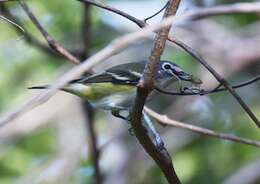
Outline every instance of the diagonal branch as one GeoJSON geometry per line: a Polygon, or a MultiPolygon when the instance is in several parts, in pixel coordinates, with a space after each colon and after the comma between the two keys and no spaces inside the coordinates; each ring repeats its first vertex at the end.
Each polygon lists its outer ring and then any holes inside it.
{"type": "MultiPolygon", "coordinates": [[[[190,11],[182,15],[180,15],[184,18],[180,21],[191,20],[196,20],[209,17],[211,16],[226,15],[232,14],[251,13],[259,13],[260,11],[260,3],[258,2],[251,2],[249,3],[237,3],[224,5],[220,5],[211,7],[203,8],[199,8],[195,10],[190,11]]],[[[141,20],[123,11],[102,3],[95,0],[76,0],[78,1],[93,5],[100,8],[107,10],[126,18],[127,19],[133,22],[142,28],[143,27],[147,25],[148,24],[144,21],[148,19],[146,18],[143,20],[141,20]]],[[[151,18],[149,17],[148,17],[149,20],[151,18]]],[[[162,10],[164,9],[163,7],[162,10]]]]}
{"type": "MultiPolygon", "coordinates": [[[[187,45],[179,40],[175,38],[168,38],[168,40],[174,43],[183,49],[192,56],[208,70],[220,83],[221,84],[227,89],[238,102],[249,116],[260,129],[260,122],[256,116],[247,105],[243,100],[227,81],[213,68],[206,62],[206,60],[201,57],[199,53],[198,53],[187,45]]],[[[236,8],[236,13],[260,12],[260,8],[251,8],[255,6],[258,7],[260,3],[250,3],[250,8],[248,8],[248,3],[242,4],[244,3],[240,3],[238,8],[236,8]],[[243,7],[245,6],[246,8],[243,7]]],[[[130,15],[124,12],[123,13],[123,17],[124,17],[132,21],[137,24],[141,28],[145,26],[145,21],[140,20],[136,18],[134,18],[130,15]]],[[[110,11],[113,9],[112,13],[113,12],[117,14],[122,15],[122,11],[111,7],[107,8],[106,7],[108,6],[101,4],[103,5],[101,7],[99,2],[93,1],[96,6],[103,8],[110,11]]],[[[195,17],[200,14],[201,10],[203,10],[203,9],[199,9],[190,14],[188,13],[183,15],[183,20],[187,19],[188,20],[193,18],[191,17],[195,17]]],[[[231,11],[237,5],[228,5],[225,7],[231,11]]],[[[79,0],[88,3],[89,3],[89,0],[79,0]]],[[[206,12],[210,12],[210,10],[209,10],[206,12]]],[[[204,11],[208,10],[204,9],[204,11]]],[[[225,12],[228,13],[228,11],[225,12]]]]}
{"type": "Polygon", "coordinates": [[[79,60],[64,48],[51,37],[48,33],[41,25],[37,19],[27,5],[25,1],[26,0],[20,0],[20,4],[28,16],[34,24],[39,30],[48,43],[51,48],[53,49],[65,58],[67,59],[74,64],[79,64],[80,62],[79,60]]]}
{"type": "Polygon", "coordinates": [[[76,66],[69,71],[58,79],[51,85],[49,89],[32,98],[22,105],[16,109],[0,117],[0,127],[1,127],[18,117],[31,110],[35,107],[40,105],[47,101],[47,100],[57,92],[57,90],[63,87],[70,81],[79,77],[85,73],[85,72],[90,70],[98,64],[105,61],[107,59],[122,50],[128,45],[139,39],[149,37],[152,33],[154,31],[171,24],[173,20],[173,17],[169,17],[158,24],[151,25],[141,30],[130,33],[118,38],[113,41],[108,45],[97,53],[88,58],[81,64],[76,66]]]}
{"type": "Polygon", "coordinates": [[[165,115],[163,115],[159,114],[152,110],[146,107],[144,109],[149,115],[155,119],[161,124],[165,126],[166,125],[172,126],[185,129],[203,135],[217,138],[231,141],[243,144],[251,145],[253,146],[260,147],[260,141],[250,140],[252,139],[247,139],[232,135],[223,133],[219,133],[215,132],[212,130],[196,126],[180,122],[170,119],[165,115]]]}
{"type": "Polygon", "coordinates": [[[134,17],[127,13],[115,8],[104,4],[96,1],[94,0],[78,0],[76,1],[84,2],[84,3],[93,5],[98,7],[112,12],[117,14],[130,20],[135,23],[140,27],[143,27],[147,25],[145,22],[134,17]]]}
{"type": "MultiPolygon", "coordinates": [[[[148,136],[146,128],[142,124],[142,113],[143,109],[146,99],[151,91],[154,87],[155,74],[157,73],[158,65],[159,67],[160,58],[164,50],[165,45],[169,32],[171,26],[168,26],[160,30],[159,30],[154,42],[154,45],[149,58],[149,62],[147,63],[143,73],[143,75],[139,82],[137,86],[137,93],[135,101],[133,108],[131,112],[131,124],[134,132],[139,142],[143,146],[147,153],[151,156],[161,169],[169,183],[173,184],[177,184],[181,183],[179,180],[172,163],[171,158],[166,148],[160,149],[156,147],[150,137],[148,136]]],[[[180,1],[181,0],[170,0],[165,11],[163,19],[176,14],[180,1]]]]}
{"type": "Polygon", "coordinates": [[[171,41],[182,48],[188,53],[192,56],[208,70],[217,80],[217,81],[225,87],[237,101],[249,116],[260,129],[260,122],[256,116],[247,105],[243,100],[238,94],[229,82],[225,79],[213,68],[212,68],[202,56],[193,49],[181,41],[174,38],[170,38],[171,41]]]}
{"type": "Polygon", "coordinates": [[[151,19],[153,18],[162,12],[167,6],[169,1],[167,1],[167,2],[160,10],[148,17],[144,19],[144,22],[146,22],[151,19]]]}
{"type": "MultiPolygon", "coordinates": [[[[56,56],[57,56],[56,52],[54,50],[47,46],[43,44],[37,39],[32,35],[28,33],[28,32],[24,27],[23,30],[24,28],[23,37],[28,44],[32,45],[36,48],[45,53],[49,55],[56,56]]],[[[9,19],[14,22],[16,22],[16,24],[21,25],[21,23],[18,19],[17,17],[13,16],[3,2],[1,5],[0,3],[0,10],[1,14],[8,18],[9,19]]],[[[21,31],[16,29],[16,30],[19,34],[20,32],[21,31]]]]}
{"type": "Polygon", "coordinates": [[[237,3],[226,5],[219,5],[211,7],[205,8],[200,8],[196,10],[189,12],[188,15],[189,16],[191,20],[196,20],[213,16],[226,15],[232,14],[251,13],[259,13],[260,11],[260,2],[252,2],[248,3],[237,3]]]}
{"type": "Polygon", "coordinates": [[[1,19],[9,23],[15,27],[16,27],[23,35],[25,31],[23,27],[22,27],[18,24],[13,21],[8,19],[8,18],[5,17],[0,15],[0,19],[1,19]]]}
{"type": "MultiPolygon", "coordinates": [[[[184,89],[184,92],[174,92],[165,90],[160,88],[161,87],[156,86],[155,89],[159,92],[168,95],[186,96],[195,95],[205,95],[214,93],[218,92],[222,92],[228,90],[225,88],[219,88],[222,86],[219,86],[217,87],[212,90],[206,90],[202,89],[197,91],[185,91],[184,89]]],[[[232,85],[232,88],[236,89],[239,88],[244,87],[251,84],[256,82],[260,80],[260,75],[259,75],[247,81],[240,83],[236,85],[232,85]]]]}
{"type": "Polygon", "coordinates": [[[13,2],[18,0],[0,0],[0,3],[13,2]]]}
{"type": "MultiPolygon", "coordinates": [[[[86,129],[88,137],[88,140],[86,140],[89,146],[91,162],[92,162],[94,169],[94,175],[95,183],[97,184],[101,184],[102,182],[102,178],[100,166],[99,162],[100,158],[100,150],[98,147],[98,136],[96,130],[96,125],[94,121],[95,111],[91,105],[90,106],[89,102],[84,100],[83,102],[82,100],[82,107],[84,111],[84,115],[86,120],[85,125],[86,123],[86,129]]],[[[83,10],[81,26],[81,35],[84,48],[84,52],[80,55],[81,60],[83,61],[84,59],[89,57],[90,53],[91,32],[92,23],[91,20],[91,5],[85,4],[82,5],[83,10]]]]}

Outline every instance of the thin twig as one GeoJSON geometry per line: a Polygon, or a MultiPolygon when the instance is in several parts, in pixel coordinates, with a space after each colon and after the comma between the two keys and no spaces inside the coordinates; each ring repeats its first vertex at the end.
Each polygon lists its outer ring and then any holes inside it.
{"type": "Polygon", "coordinates": [[[19,0],[20,4],[28,16],[41,33],[48,43],[50,47],[56,51],[64,57],[74,64],[79,64],[80,62],[79,60],[64,48],[52,38],[49,34],[41,25],[37,19],[27,5],[25,1],[26,0],[19,0]]]}
{"type": "Polygon", "coordinates": [[[116,39],[104,48],[94,55],[86,59],[83,63],[76,66],[62,76],[51,85],[50,88],[31,99],[24,104],[19,107],[15,110],[11,111],[0,118],[0,127],[3,126],[12,120],[20,116],[26,112],[31,110],[35,107],[43,103],[56,93],[58,89],[62,88],[64,86],[70,81],[79,77],[91,69],[98,64],[104,61],[126,47],[128,45],[141,38],[150,37],[153,31],[157,30],[163,27],[170,25],[175,17],[170,17],[157,24],[152,25],[145,28],[125,35],[116,39]]]}
{"type": "Polygon", "coordinates": [[[241,106],[249,116],[260,129],[260,122],[256,116],[247,105],[234,89],[232,87],[227,80],[222,77],[215,69],[210,66],[207,62],[200,54],[190,47],[184,43],[174,38],[169,38],[171,41],[182,48],[188,53],[192,56],[208,70],[218,81],[221,84],[228,90],[241,106]]]}
{"type": "MultiPolygon", "coordinates": [[[[24,28],[23,28],[24,30],[23,35],[25,40],[28,44],[32,45],[36,48],[45,53],[53,56],[57,56],[58,54],[49,47],[43,44],[32,35],[24,28]]],[[[17,17],[14,17],[6,7],[4,3],[1,3],[0,6],[0,11],[2,15],[3,15],[14,22],[15,22],[19,25],[21,25],[21,21],[19,21],[17,17]]],[[[20,34],[20,30],[15,29],[17,30],[20,34]]]]}
{"type": "Polygon", "coordinates": [[[18,24],[11,20],[5,17],[0,15],[0,19],[2,19],[6,21],[19,29],[17,30],[21,30],[19,31],[22,32],[23,35],[25,32],[24,28],[18,24]]]}
{"type": "Polygon", "coordinates": [[[90,102],[83,101],[82,104],[83,109],[86,120],[86,129],[88,137],[87,144],[89,145],[91,162],[92,162],[94,170],[94,176],[95,184],[101,184],[102,182],[102,178],[101,171],[99,163],[100,155],[100,150],[98,147],[98,138],[95,127],[94,116],[95,112],[93,108],[89,103],[90,102]]]}
{"type": "MultiPolygon", "coordinates": [[[[175,38],[168,38],[168,40],[174,43],[183,49],[192,56],[208,70],[219,82],[220,83],[227,89],[238,102],[249,116],[260,129],[260,122],[256,116],[247,105],[243,100],[227,81],[206,62],[200,55],[200,54],[181,41],[175,38]]],[[[132,21],[142,28],[144,25],[145,27],[145,22],[136,18],[134,18],[130,15],[126,13],[111,7],[107,9],[105,5],[99,6],[98,4],[98,8],[99,7],[109,10],[113,9],[112,13],[113,12],[120,15],[123,13],[125,18],[126,18],[132,21]]],[[[240,3],[240,9],[235,11],[237,12],[244,13],[245,11],[242,5],[242,8],[240,3]]],[[[190,19],[192,15],[187,14],[183,15],[184,19],[190,19]]],[[[254,12],[259,9],[250,9],[248,8],[246,12],[246,13],[250,12],[249,10],[253,11],[254,12]]],[[[194,16],[200,12],[201,11],[196,11],[198,12],[193,12],[192,16],[194,16]]],[[[87,3],[88,3],[88,0],[79,0],[87,3]]],[[[97,4],[96,2],[94,5],[97,4]]]]}
{"type": "Polygon", "coordinates": [[[12,2],[17,1],[19,0],[0,0],[0,3],[12,2]]]}
{"type": "Polygon", "coordinates": [[[190,17],[190,20],[196,20],[213,16],[224,15],[234,14],[249,13],[259,13],[260,11],[260,2],[251,2],[249,3],[237,3],[226,5],[219,5],[211,7],[205,8],[201,8],[188,12],[188,17],[190,17]]]}
{"type": "Polygon", "coordinates": [[[220,183],[225,184],[255,184],[259,183],[260,179],[260,161],[259,157],[257,158],[252,160],[248,163],[245,163],[239,167],[236,171],[233,171],[231,175],[224,179],[225,180],[220,183]]]}
{"type": "MultiPolygon", "coordinates": [[[[82,102],[82,106],[86,120],[86,129],[88,137],[87,144],[88,142],[89,147],[91,160],[94,168],[94,175],[95,183],[97,184],[101,184],[102,182],[102,177],[100,168],[99,163],[100,155],[100,151],[98,147],[98,137],[96,132],[94,119],[95,111],[91,105],[87,101],[83,100],[82,102]]],[[[84,48],[84,51],[81,56],[80,55],[82,61],[90,55],[91,30],[91,6],[86,4],[83,4],[82,9],[83,7],[83,12],[81,26],[81,35],[84,48]]]]}
{"type": "Polygon", "coordinates": [[[145,111],[152,117],[155,119],[160,123],[165,126],[165,125],[169,125],[172,126],[189,130],[193,132],[199,133],[199,134],[213,137],[217,138],[231,141],[243,144],[251,145],[253,146],[260,147],[260,141],[253,140],[249,139],[247,139],[232,135],[223,133],[219,133],[215,132],[212,130],[200,127],[193,125],[188,124],[180,122],[170,119],[165,115],[163,115],[159,114],[152,110],[146,107],[145,106],[145,111]]]}
{"type": "MultiPolygon", "coordinates": [[[[184,18],[179,22],[183,21],[188,20],[195,20],[212,16],[222,15],[226,15],[236,13],[259,13],[260,11],[260,3],[258,2],[252,2],[248,3],[238,3],[232,4],[222,5],[211,7],[203,8],[199,8],[195,10],[190,11],[180,16],[184,18]]],[[[144,21],[148,18],[141,20],[125,12],[97,1],[93,0],[76,0],[78,1],[93,5],[100,8],[110,11],[114,13],[122,16],[138,25],[141,28],[146,26],[148,24],[144,21]]],[[[174,25],[175,24],[180,21],[175,21],[174,25]]]]}
{"type": "MultiPolygon", "coordinates": [[[[40,51],[53,57],[65,57],[61,55],[47,45],[44,44],[31,34],[25,28],[24,28],[23,37],[27,44],[32,45],[32,46],[40,51]]],[[[15,16],[11,14],[8,8],[7,9],[4,3],[0,3],[0,11],[2,15],[19,25],[22,25],[21,22],[18,17],[15,16]]],[[[71,51],[70,52],[74,54],[72,55],[77,55],[81,56],[81,54],[83,49],[79,48],[71,51]]],[[[15,30],[19,33],[22,32],[18,29],[15,30]]]]}
{"type": "MultiPolygon", "coordinates": [[[[184,96],[199,95],[205,95],[220,92],[226,91],[228,89],[224,88],[220,88],[221,86],[222,85],[218,85],[217,87],[212,90],[207,90],[201,89],[194,92],[190,91],[185,91],[185,90],[182,92],[176,92],[168,91],[157,86],[154,88],[159,92],[168,95],[184,96]]],[[[260,75],[249,80],[236,85],[232,85],[232,88],[236,89],[239,88],[244,87],[248,85],[252,84],[260,80],[260,75]]]]}
{"type": "Polygon", "coordinates": [[[152,15],[144,19],[145,23],[146,22],[150,19],[151,19],[161,13],[167,6],[169,2],[168,0],[167,3],[162,7],[164,8],[162,8],[158,11],[152,15]]]}
{"type": "MultiPolygon", "coordinates": [[[[168,26],[160,30],[159,30],[154,42],[154,45],[152,49],[150,57],[149,56],[149,61],[146,65],[142,76],[137,86],[137,93],[131,114],[131,124],[136,137],[147,153],[151,156],[161,169],[169,183],[174,184],[179,184],[181,183],[174,169],[171,158],[166,148],[160,149],[156,147],[151,139],[147,133],[146,128],[142,124],[142,113],[145,102],[147,97],[151,91],[154,87],[154,82],[161,56],[164,50],[165,45],[169,32],[171,26],[168,26]]],[[[180,0],[170,0],[166,8],[163,18],[167,18],[169,16],[175,15],[179,6],[180,0]]]]}
{"type": "Polygon", "coordinates": [[[84,2],[84,3],[93,5],[103,9],[108,10],[124,17],[130,20],[135,23],[140,27],[143,27],[147,25],[143,20],[140,20],[134,17],[127,13],[115,8],[104,4],[96,1],[94,0],[78,0],[76,1],[84,2]]]}

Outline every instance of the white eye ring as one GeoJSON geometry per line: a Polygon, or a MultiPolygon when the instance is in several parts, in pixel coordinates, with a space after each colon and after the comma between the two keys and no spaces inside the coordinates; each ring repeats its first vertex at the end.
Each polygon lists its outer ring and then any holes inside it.
{"type": "Polygon", "coordinates": [[[172,70],[173,68],[173,66],[169,63],[163,63],[162,68],[165,70],[172,70]]]}

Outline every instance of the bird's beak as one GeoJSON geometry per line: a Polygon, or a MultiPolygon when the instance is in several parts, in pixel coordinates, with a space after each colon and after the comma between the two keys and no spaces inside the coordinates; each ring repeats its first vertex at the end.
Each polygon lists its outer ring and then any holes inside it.
{"type": "Polygon", "coordinates": [[[185,73],[180,74],[182,75],[177,75],[171,71],[172,76],[176,77],[184,81],[189,81],[193,83],[194,84],[202,84],[202,81],[198,78],[192,75],[185,73]]]}
{"type": "Polygon", "coordinates": [[[191,81],[191,75],[185,73],[181,73],[181,75],[176,74],[172,71],[170,71],[170,72],[173,77],[178,78],[185,81],[191,81]]]}

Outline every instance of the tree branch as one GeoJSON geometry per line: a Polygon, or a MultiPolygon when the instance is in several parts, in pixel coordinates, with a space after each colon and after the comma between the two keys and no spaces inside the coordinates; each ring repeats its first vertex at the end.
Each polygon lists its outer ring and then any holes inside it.
{"type": "MultiPolygon", "coordinates": [[[[227,15],[237,13],[237,14],[242,13],[259,13],[260,11],[260,3],[258,2],[252,2],[248,3],[237,3],[224,5],[220,5],[211,7],[203,8],[199,8],[195,10],[190,11],[182,15],[182,20],[180,21],[191,20],[196,20],[212,16],[223,15],[227,15]]],[[[147,25],[146,20],[148,19],[141,20],[127,13],[113,7],[104,4],[95,0],[76,0],[78,1],[93,5],[100,8],[107,10],[126,18],[127,19],[133,22],[142,28],[143,27],[147,25]]],[[[159,12],[164,9],[163,7],[159,12]]],[[[150,19],[150,17],[147,18],[150,19]]]]}
{"type": "Polygon", "coordinates": [[[13,2],[18,0],[0,0],[0,3],[13,2]]]}
{"type": "MultiPolygon", "coordinates": [[[[168,38],[168,40],[174,43],[183,49],[193,57],[209,71],[219,82],[221,84],[227,89],[249,116],[260,129],[260,122],[256,116],[247,105],[243,100],[227,81],[213,68],[201,57],[199,53],[194,50],[184,43],[179,40],[175,38],[168,38]]],[[[108,6],[104,5],[100,6],[96,1],[93,5],[109,10],[113,9],[112,13],[113,12],[120,15],[123,13],[124,14],[123,16],[128,19],[132,21],[142,28],[144,25],[145,27],[145,21],[142,23],[142,20],[137,19],[126,13],[111,7],[107,8],[106,7],[108,6]]],[[[249,7],[248,9],[248,3],[238,6],[241,8],[235,10],[238,13],[242,13],[247,12],[245,13],[252,12],[259,12],[260,10],[260,9],[256,8],[256,9],[252,8],[253,4],[250,9],[249,7]],[[243,5],[245,5],[247,8],[243,8],[243,5]],[[244,10],[246,9],[247,11],[244,10]]],[[[183,20],[188,19],[193,17],[191,16],[195,16],[200,13],[201,10],[197,10],[199,11],[194,11],[190,16],[188,13],[183,15],[183,20]]],[[[87,3],[90,1],[88,0],[79,0],[87,3]]],[[[232,5],[232,8],[227,7],[229,8],[226,9],[232,10],[233,7],[234,10],[234,5],[232,5]]],[[[260,6],[256,2],[255,6],[260,6]]],[[[149,83],[151,83],[150,79],[146,81],[150,81],[149,83]]]]}
{"type": "Polygon", "coordinates": [[[219,5],[211,7],[204,8],[200,8],[195,10],[188,13],[188,17],[190,17],[190,20],[196,20],[213,16],[224,15],[234,14],[249,13],[259,13],[260,11],[260,3],[258,2],[251,2],[249,3],[237,3],[226,5],[219,5]]]}
{"type": "MultiPolygon", "coordinates": [[[[149,61],[144,70],[143,75],[139,82],[137,86],[137,94],[133,108],[131,112],[131,124],[134,132],[139,142],[143,146],[147,153],[151,156],[161,169],[169,183],[173,184],[177,184],[181,183],[178,178],[176,174],[172,163],[171,158],[168,152],[165,148],[159,149],[155,146],[153,142],[147,133],[147,131],[142,124],[142,113],[145,102],[147,97],[153,88],[154,84],[155,75],[159,66],[160,58],[163,52],[170,28],[170,26],[168,26],[160,30],[159,30],[154,42],[154,45],[149,58],[149,61]]],[[[170,0],[168,4],[164,14],[164,18],[175,15],[180,2],[180,0],[170,0]]]]}
{"type": "Polygon", "coordinates": [[[25,31],[23,27],[22,27],[18,24],[13,21],[8,19],[8,18],[5,17],[0,15],[0,19],[1,19],[9,23],[15,27],[16,27],[23,35],[25,31]]]}
{"type": "Polygon", "coordinates": [[[43,103],[49,99],[53,95],[57,92],[57,90],[63,87],[70,81],[79,77],[91,69],[98,64],[102,62],[117,53],[128,45],[141,38],[150,37],[153,31],[154,31],[171,24],[173,20],[173,17],[169,17],[161,22],[147,27],[141,30],[130,33],[116,39],[104,48],[94,55],[88,58],[81,64],[77,65],[54,82],[50,87],[50,88],[42,92],[38,95],[34,97],[16,109],[5,114],[4,116],[0,117],[0,127],[3,126],[14,119],[20,116],[26,112],[31,110],[35,107],[43,103]]]}
{"type": "Polygon", "coordinates": [[[234,172],[223,181],[220,183],[225,184],[255,184],[259,183],[260,179],[260,160],[259,158],[255,160],[250,161],[252,162],[251,163],[241,166],[238,170],[234,172]]]}
{"type": "Polygon", "coordinates": [[[74,64],[79,64],[80,62],[79,60],[70,53],[53,39],[48,33],[41,25],[37,19],[27,5],[25,1],[26,0],[19,0],[20,4],[28,16],[34,24],[39,30],[47,42],[48,42],[49,46],[65,58],[74,64]]]}
{"type": "MultiPolygon", "coordinates": [[[[23,36],[23,37],[27,43],[33,46],[43,52],[49,55],[54,56],[60,56],[54,50],[47,46],[43,44],[32,35],[24,28],[22,29],[24,29],[23,36]]],[[[18,19],[17,17],[13,16],[10,12],[6,7],[4,3],[0,4],[0,11],[2,14],[3,15],[14,22],[15,22],[19,25],[21,25],[21,23],[18,19]]],[[[17,29],[15,30],[19,33],[21,32],[17,29]]]]}
{"type": "Polygon", "coordinates": [[[190,47],[181,41],[174,38],[169,38],[169,40],[170,40],[182,48],[193,57],[200,63],[215,77],[218,82],[226,88],[237,101],[244,110],[259,128],[260,128],[260,122],[253,112],[251,110],[243,100],[233,88],[226,79],[223,78],[215,69],[210,66],[207,62],[200,54],[190,47]]]}
{"type": "Polygon", "coordinates": [[[167,3],[158,11],[152,15],[144,19],[145,23],[146,22],[150,19],[151,19],[161,13],[167,6],[169,1],[167,1],[167,3]]]}
{"type": "MultiPolygon", "coordinates": [[[[82,103],[82,107],[84,111],[84,115],[86,119],[86,129],[88,137],[87,145],[88,144],[89,145],[90,155],[91,160],[94,168],[94,175],[95,183],[97,184],[101,184],[102,182],[102,177],[99,164],[100,155],[100,151],[98,147],[98,137],[95,128],[95,124],[94,119],[95,111],[91,105],[87,101],[83,100],[82,103]]],[[[83,4],[82,9],[83,7],[83,12],[81,26],[81,35],[84,48],[84,52],[80,55],[81,60],[83,61],[84,59],[89,57],[90,53],[91,32],[91,6],[86,4],[83,4]]]]}
{"type": "MultiPolygon", "coordinates": [[[[228,90],[225,88],[221,88],[220,89],[221,85],[211,90],[205,90],[203,89],[195,91],[196,92],[190,91],[185,91],[184,89],[184,92],[174,92],[165,90],[158,87],[155,87],[156,90],[161,93],[168,95],[185,96],[198,95],[203,96],[201,95],[206,95],[218,92],[222,92],[228,90]]],[[[236,85],[232,85],[232,88],[236,89],[239,88],[244,87],[251,84],[256,82],[260,80],[260,76],[257,76],[249,80],[236,85]]]]}
{"type": "Polygon", "coordinates": [[[84,3],[93,5],[98,7],[112,12],[117,14],[130,20],[135,23],[140,27],[143,27],[147,25],[145,22],[134,17],[127,13],[115,8],[101,3],[94,0],[78,0],[76,1],[84,2],[84,3]]]}
{"type": "Polygon", "coordinates": [[[155,119],[161,124],[164,126],[167,125],[185,129],[193,132],[198,133],[205,136],[208,136],[217,138],[231,141],[243,144],[251,145],[253,146],[260,147],[260,142],[258,141],[247,139],[232,135],[223,133],[219,133],[215,132],[212,130],[184,123],[169,119],[166,115],[163,115],[159,114],[152,110],[146,107],[144,109],[149,115],[155,119]]]}

